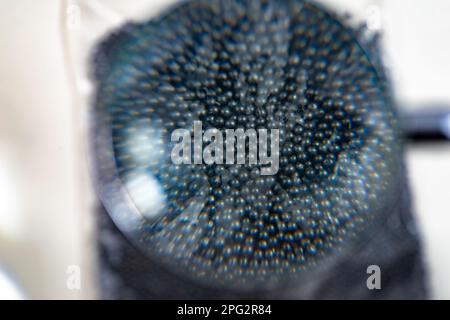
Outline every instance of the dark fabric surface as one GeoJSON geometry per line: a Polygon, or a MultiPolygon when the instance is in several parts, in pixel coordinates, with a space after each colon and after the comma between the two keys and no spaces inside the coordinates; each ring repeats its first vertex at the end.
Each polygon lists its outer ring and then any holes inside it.
{"type": "MultiPolygon", "coordinates": [[[[410,205],[411,201],[408,191],[407,175],[403,172],[397,172],[397,162],[394,169],[390,167],[400,153],[395,136],[389,139],[390,131],[379,130],[371,139],[364,135],[366,151],[378,150],[373,162],[378,164],[379,159],[383,159],[386,166],[374,167],[383,179],[391,179],[390,170],[395,177],[392,189],[389,181],[389,189],[375,194],[385,200],[375,199],[372,203],[362,202],[359,211],[366,205],[371,216],[376,217],[375,225],[356,241],[356,245],[346,241],[344,250],[345,254],[334,256],[325,263],[321,262],[321,268],[312,268],[306,275],[302,273],[297,279],[270,291],[248,292],[234,292],[218,289],[212,282],[207,288],[170,271],[145,255],[126,239],[116,227],[104,209],[100,209],[98,214],[99,278],[103,298],[118,299],[136,298],[181,299],[230,299],[234,298],[321,299],[419,299],[427,297],[425,272],[423,267],[420,240],[410,205]],[[366,281],[369,276],[366,272],[369,265],[378,265],[381,270],[381,290],[369,290],[366,285],[366,281]],[[368,141],[376,141],[387,144],[381,149],[368,141]],[[379,154],[383,150],[390,150],[384,154],[379,154]]],[[[135,55],[134,46],[136,39],[149,36],[142,26],[127,25],[111,36],[99,47],[94,63],[95,77],[98,81],[99,88],[110,88],[97,93],[102,105],[112,105],[115,111],[115,102],[121,101],[123,95],[108,96],[118,90],[137,90],[141,87],[120,86],[110,74],[111,70],[124,70],[134,63],[135,55]]],[[[383,92],[383,99],[360,101],[362,117],[373,115],[369,110],[363,110],[365,105],[371,106],[380,103],[390,103],[390,99],[384,99],[389,87],[382,75],[382,84],[378,91],[383,92]]],[[[308,16],[315,24],[311,32],[324,23],[324,16],[316,16],[317,10],[310,8],[308,16]]],[[[362,69],[352,75],[356,77],[347,79],[351,88],[360,75],[373,72],[372,68],[362,68],[366,63],[357,64],[362,69]]],[[[369,49],[372,65],[381,66],[378,55],[378,49],[369,49]]],[[[121,117],[126,117],[128,103],[117,110],[118,124],[122,125],[121,117]]],[[[369,76],[358,90],[372,92],[375,88],[365,87],[364,83],[371,83],[369,76]]],[[[155,94],[157,98],[161,92],[145,91],[140,93],[144,98],[155,94]]],[[[381,180],[370,181],[367,187],[376,190],[381,180]]],[[[133,163],[118,168],[126,169],[135,168],[133,163]]],[[[301,70],[293,67],[291,71],[295,74],[301,70]]],[[[187,19],[186,25],[190,26],[194,21],[187,19]]],[[[308,73],[313,74],[316,70],[307,68],[308,73]]],[[[351,117],[348,129],[356,130],[351,124],[351,117]]],[[[394,123],[386,123],[387,127],[395,127],[394,123]]],[[[208,89],[215,94],[215,85],[208,89]]],[[[390,107],[378,111],[385,112],[390,111],[390,107]]],[[[281,103],[285,99],[280,96],[277,101],[281,103]]],[[[311,42],[319,35],[314,33],[311,42]]],[[[369,159],[374,154],[365,154],[369,159]]],[[[353,194],[354,189],[350,189],[348,194],[353,194]]],[[[129,154],[118,154],[124,158],[129,154]]],[[[131,120],[127,125],[134,127],[131,120]]],[[[96,150],[101,156],[103,151],[96,150]]],[[[357,50],[350,46],[348,50],[357,50]]],[[[366,133],[371,130],[359,130],[366,133]]],[[[179,188],[175,182],[174,189],[179,188]]],[[[142,111],[139,104],[137,110],[142,111]]],[[[179,9],[181,15],[184,9],[179,9]]],[[[346,64],[340,64],[344,69],[346,64]]],[[[274,198],[273,202],[281,200],[274,198]]],[[[323,28],[329,27],[326,23],[323,28]]]]}

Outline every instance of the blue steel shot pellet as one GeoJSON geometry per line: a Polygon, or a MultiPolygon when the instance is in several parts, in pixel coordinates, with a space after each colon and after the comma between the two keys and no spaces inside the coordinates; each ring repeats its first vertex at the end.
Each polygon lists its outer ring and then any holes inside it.
{"type": "Polygon", "coordinates": [[[251,288],[271,285],[285,279],[299,278],[306,272],[313,270],[367,232],[368,225],[383,215],[384,206],[391,200],[390,187],[397,171],[396,120],[382,72],[365,49],[360,33],[347,26],[340,18],[309,1],[196,0],[182,3],[161,16],[146,22],[126,25],[101,44],[95,57],[95,75],[97,86],[95,108],[98,131],[96,139],[100,184],[104,190],[103,201],[118,225],[153,258],[193,278],[220,285],[251,288]],[[202,121],[203,129],[280,129],[279,170],[274,176],[258,176],[255,165],[175,165],[171,160],[171,133],[178,128],[192,129],[194,121],[202,121]]]}

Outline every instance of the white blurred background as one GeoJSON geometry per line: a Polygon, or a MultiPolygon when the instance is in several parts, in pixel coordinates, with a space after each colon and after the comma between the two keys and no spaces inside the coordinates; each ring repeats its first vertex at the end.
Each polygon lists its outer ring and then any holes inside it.
{"type": "MultiPolygon", "coordinates": [[[[90,181],[85,144],[86,138],[86,102],[90,88],[85,78],[84,59],[95,40],[111,28],[130,18],[142,18],[152,14],[172,1],[156,0],[60,0],[0,0],[0,298],[64,299],[97,298],[92,217],[95,205],[95,198],[90,181]],[[80,266],[81,280],[79,288],[68,288],[67,283],[71,266],[80,266]]],[[[386,61],[389,66],[399,104],[413,107],[429,103],[450,105],[450,2],[446,0],[322,0],[341,11],[349,11],[361,21],[367,21],[370,28],[383,31],[386,61]]],[[[432,299],[450,299],[450,250],[446,247],[450,242],[450,143],[428,146],[410,146],[407,155],[415,208],[424,242],[426,264],[429,271],[432,299]]]]}

